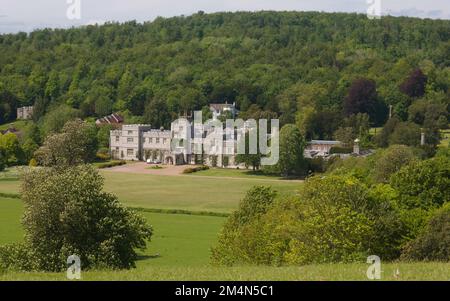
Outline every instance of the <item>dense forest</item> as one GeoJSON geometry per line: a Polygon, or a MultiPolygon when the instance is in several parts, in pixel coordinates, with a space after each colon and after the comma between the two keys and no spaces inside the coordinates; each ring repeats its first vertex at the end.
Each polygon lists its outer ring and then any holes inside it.
{"type": "Polygon", "coordinates": [[[308,138],[331,138],[342,123],[343,117],[361,113],[369,115],[371,126],[381,126],[387,120],[390,105],[400,121],[408,119],[408,107],[415,102],[435,102],[448,108],[450,79],[450,20],[384,17],[380,20],[370,20],[364,15],[339,13],[291,12],[223,13],[207,14],[200,12],[191,16],[160,18],[141,24],[134,21],[68,29],[45,29],[27,33],[0,35],[0,124],[12,121],[16,118],[16,106],[35,105],[34,118],[37,122],[54,110],[65,116],[94,117],[103,116],[112,112],[121,112],[128,122],[147,122],[157,126],[167,126],[172,118],[192,110],[204,108],[209,102],[235,102],[244,117],[279,116],[282,124],[297,123],[308,138]]]}

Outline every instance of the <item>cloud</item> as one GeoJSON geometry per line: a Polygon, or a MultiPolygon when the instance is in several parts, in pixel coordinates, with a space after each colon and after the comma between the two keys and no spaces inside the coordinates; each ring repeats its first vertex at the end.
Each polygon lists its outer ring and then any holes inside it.
{"type": "Polygon", "coordinates": [[[400,10],[391,10],[387,9],[386,12],[387,15],[398,16],[406,16],[423,18],[442,19],[450,19],[450,14],[445,12],[444,11],[439,9],[435,10],[422,10],[412,7],[400,10]]]}

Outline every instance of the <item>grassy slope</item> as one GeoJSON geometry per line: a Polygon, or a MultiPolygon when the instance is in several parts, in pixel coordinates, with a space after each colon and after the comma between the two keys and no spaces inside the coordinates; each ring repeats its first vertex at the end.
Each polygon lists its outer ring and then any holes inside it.
{"type": "MultiPolygon", "coordinates": [[[[153,213],[141,212],[155,229],[153,239],[137,264],[137,268],[129,271],[95,271],[83,272],[82,276],[84,280],[367,280],[365,275],[368,265],[363,263],[359,264],[347,264],[315,265],[300,267],[215,267],[209,266],[210,247],[215,243],[219,230],[225,219],[220,217],[153,213]]],[[[400,271],[400,280],[450,280],[450,263],[389,263],[382,266],[384,280],[395,280],[393,273],[398,267],[400,271]]],[[[20,217],[24,208],[20,200],[0,197],[0,245],[20,241],[23,236],[23,231],[20,224],[20,217]]],[[[255,182],[251,180],[247,181],[201,178],[179,176],[161,180],[161,185],[170,185],[170,180],[174,181],[172,188],[177,190],[177,195],[188,189],[190,193],[195,193],[192,188],[186,188],[190,181],[193,186],[197,180],[207,181],[213,179],[212,183],[220,183],[225,180],[226,185],[219,186],[215,191],[199,197],[201,203],[207,196],[216,198],[218,190],[222,195],[225,190],[232,188],[237,195],[236,186],[227,187],[230,183],[255,182]]],[[[0,276],[0,280],[65,280],[65,273],[21,273],[9,272],[0,276]]],[[[125,194],[129,186],[113,187],[131,175],[127,175],[118,179],[108,176],[106,182],[109,188],[125,194]]],[[[148,190],[147,186],[158,185],[157,180],[152,176],[145,175],[142,179],[143,183],[134,183],[131,188],[148,190]]],[[[18,181],[0,180],[0,192],[14,192],[14,185],[18,187],[18,181]]],[[[282,185],[292,184],[283,182],[276,183],[278,188],[286,189],[282,185]]],[[[186,203],[187,208],[195,208],[194,204],[186,203]]],[[[195,202],[191,195],[187,194],[190,198],[190,203],[195,202]]],[[[159,204],[152,201],[146,205],[159,204]]],[[[294,183],[296,188],[299,183],[294,183]]]]}
{"type": "MultiPolygon", "coordinates": [[[[140,212],[154,228],[154,235],[145,252],[140,254],[143,257],[138,262],[139,269],[160,266],[200,266],[208,264],[210,248],[215,242],[219,231],[226,218],[221,217],[190,215],[168,214],[140,212]]],[[[20,219],[23,211],[23,206],[21,200],[4,198],[0,198],[0,245],[21,241],[23,238],[23,231],[20,223],[20,219]]]]}
{"type": "MultiPolygon", "coordinates": [[[[269,179],[256,177],[250,178],[212,178],[206,177],[185,175],[181,176],[166,176],[142,174],[133,174],[115,173],[108,171],[100,171],[105,178],[105,190],[116,194],[125,205],[130,206],[146,208],[167,209],[181,209],[193,211],[230,212],[236,208],[239,201],[243,196],[245,192],[255,185],[269,185],[281,192],[286,193],[295,193],[301,185],[301,182],[280,181],[269,179]]],[[[0,176],[0,192],[7,193],[18,193],[20,184],[19,180],[1,180],[0,176]]]]}

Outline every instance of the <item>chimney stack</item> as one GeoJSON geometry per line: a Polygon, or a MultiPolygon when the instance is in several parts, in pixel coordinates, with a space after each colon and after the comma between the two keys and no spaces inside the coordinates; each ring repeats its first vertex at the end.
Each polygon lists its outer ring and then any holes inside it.
{"type": "Polygon", "coordinates": [[[421,140],[420,145],[423,146],[425,145],[425,134],[422,130],[421,135],[421,140]]]}

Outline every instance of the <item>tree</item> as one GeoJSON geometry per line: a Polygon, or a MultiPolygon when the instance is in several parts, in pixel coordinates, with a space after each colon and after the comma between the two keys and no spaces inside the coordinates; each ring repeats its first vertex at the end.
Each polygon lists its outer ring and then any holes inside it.
{"type": "Polygon", "coordinates": [[[400,122],[401,121],[397,118],[395,117],[391,117],[386,123],[380,133],[378,133],[375,137],[375,141],[379,147],[387,147],[389,144],[389,138],[394,131],[397,126],[400,122]]]}
{"type": "Polygon", "coordinates": [[[400,170],[402,167],[408,164],[413,161],[416,157],[412,149],[409,147],[402,145],[392,145],[387,149],[382,151],[382,152],[376,160],[374,168],[374,175],[375,181],[382,183],[388,183],[391,176],[393,174],[400,170]]]}
{"type": "MultiPolygon", "coordinates": [[[[60,272],[67,269],[66,263],[69,256],[74,254],[80,257],[83,269],[98,268],[107,268],[118,269],[134,267],[137,259],[136,249],[146,249],[146,243],[152,235],[152,228],[148,226],[144,218],[132,211],[121,206],[119,202],[115,196],[102,191],[103,185],[103,180],[94,167],[83,165],[62,169],[48,168],[29,171],[25,173],[22,188],[22,199],[25,205],[25,212],[23,220],[25,235],[24,250],[28,250],[26,255],[30,270],[60,272]]],[[[9,268],[15,268],[14,261],[9,268]]],[[[0,255],[0,264],[3,259],[0,255]]]]}
{"type": "Polygon", "coordinates": [[[9,91],[2,87],[1,82],[0,83],[0,124],[2,124],[6,122],[14,120],[16,117],[17,112],[18,100],[16,96],[9,91]]]}
{"type": "Polygon", "coordinates": [[[22,162],[23,158],[22,148],[21,150],[18,138],[15,134],[11,133],[8,133],[4,135],[0,134],[0,150],[1,150],[4,157],[4,160],[8,166],[13,166],[18,164],[22,162]]]}
{"type": "MultiPolygon", "coordinates": [[[[250,150],[250,133],[246,131],[245,136],[245,153],[243,154],[237,154],[235,160],[237,164],[239,164],[243,163],[247,169],[250,165],[254,171],[259,169],[261,164],[261,154],[259,148],[259,136],[257,140],[256,153],[251,155],[250,150]]],[[[255,129],[252,130],[256,131],[255,129]]]]}
{"type": "Polygon", "coordinates": [[[341,127],[337,130],[336,130],[333,136],[334,139],[343,143],[343,145],[347,147],[352,146],[356,136],[352,127],[341,127]]]}
{"type": "Polygon", "coordinates": [[[45,136],[50,134],[59,132],[68,121],[77,118],[79,115],[79,111],[64,105],[62,105],[52,110],[47,114],[46,114],[44,118],[42,127],[44,135],[45,136]]]}
{"type": "Polygon", "coordinates": [[[239,262],[247,262],[255,260],[252,256],[254,254],[246,254],[243,247],[246,242],[242,235],[244,235],[246,227],[266,213],[272,205],[277,195],[276,191],[275,191],[269,187],[259,186],[254,186],[246,194],[244,198],[240,201],[238,210],[232,213],[226,222],[219,235],[219,239],[217,245],[212,248],[212,253],[211,258],[214,263],[230,265],[239,262]]]}
{"type": "Polygon", "coordinates": [[[171,116],[170,116],[166,102],[157,98],[153,98],[145,107],[144,117],[145,123],[150,124],[154,128],[158,128],[163,127],[167,129],[170,129],[171,116]]]}
{"type": "Polygon", "coordinates": [[[450,189],[450,158],[446,157],[438,157],[422,161],[413,161],[409,164],[403,167],[389,179],[391,186],[399,192],[401,199],[400,205],[405,208],[422,208],[427,210],[436,208],[450,201],[450,196],[448,192],[450,189]]]}
{"type": "Polygon", "coordinates": [[[395,126],[395,128],[389,138],[389,144],[392,145],[399,144],[410,146],[419,146],[421,139],[421,129],[417,124],[409,122],[401,122],[395,126]]]}
{"type": "Polygon", "coordinates": [[[417,98],[423,96],[425,92],[425,88],[427,81],[427,76],[423,74],[422,70],[420,69],[415,69],[405,80],[400,86],[400,90],[405,94],[413,98],[417,98]]]}
{"type": "Polygon", "coordinates": [[[97,135],[97,131],[95,125],[77,119],[72,121],[67,122],[60,133],[49,135],[45,140],[42,146],[35,153],[36,158],[43,166],[68,166],[91,162],[95,159],[96,152],[98,148],[97,135]]]}
{"type": "Polygon", "coordinates": [[[448,204],[436,211],[430,219],[425,228],[418,236],[417,238],[410,242],[405,246],[402,254],[402,258],[407,260],[422,261],[450,261],[450,204],[448,204]]]}
{"type": "Polygon", "coordinates": [[[370,117],[372,121],[378,121],[382,120],[385,116],[379,116],[380,113],[378,100],[378,96],[375,82],[372,80],[362,78],[353,81],[349,89],[348,94],[344,101],[343,108],[344,106],[344,113],[348,116],[353,114],[362,113],[367,113],[370,117]]]}
{"type": "Polygon", "coordinates": [[[295,125],[289,124],[284,126],[280,131],[280,147],[279,160],[277,164],[276,168],[283,176],[296,175],[301,175],[305,173],[305,162],[303,156],[303,154],[306,143],[298,128],[295,125]]]}

